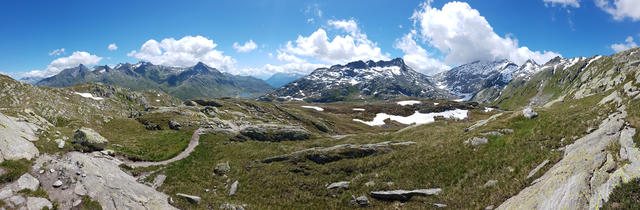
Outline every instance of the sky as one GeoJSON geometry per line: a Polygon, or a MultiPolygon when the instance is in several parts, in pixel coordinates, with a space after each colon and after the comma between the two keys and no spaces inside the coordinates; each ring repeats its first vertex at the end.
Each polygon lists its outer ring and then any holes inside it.
{"type": "Polygon", "coordinates": [[[429,0],[382,1],[378,0],[330,0],[326,1],[282,0],[259,0],[129,1],[109,0],[41,1],[23,0],[19,1],[1,1],[0,6],[0,73],[9,75],[15,78],[52,76],[64,69],[83,64],[88,66],[103,65],[115,66],[119,63],[146,61],[161,65],[188,67],[201,61],[224,72],[265,78],[277,72],[308,74],[316,68],[358,60],[384,60],[400,57],[415,70],[430,75],[476,60],[508,59],[520,65],[530,58],[541,64],[557,56],[568,58],[580,56],[608,55],[634,47],[640,42],[640,0],[469,0],[465,1],[429,0]]]}

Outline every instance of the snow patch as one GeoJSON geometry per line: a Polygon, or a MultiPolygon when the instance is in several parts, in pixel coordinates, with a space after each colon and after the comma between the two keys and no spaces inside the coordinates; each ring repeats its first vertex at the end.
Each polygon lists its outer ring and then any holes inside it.
{"type": "Polygon", "coordinates": [[[90,93],[85,93],[75,92],[73,93],[81,96],[85,98],[89,98],[95,100],[102,100],[105,98],[99,97],[95,97],[90,93]]]}
{"type": "Polygon", "coordinates": [[[407,100],[405,101],[401,101],[395,102],[398,104],[402,106],[410,105],[419,104],[421,103],[421,101],[411,100],[407,100]]]}
{"type": "Polygon", "coordinates": [[[365,111],[365,109],[363,108],[354,108],[351,110],[356,111],[365,111]]]}
{"type": "Polygon", "coordinates": [[[496,109],[493,108],[487,107],[486,107],[484,108],[484,112],[490,112],[496,109]]]}
{"type": "Polygon", "coordinates": [[[440,104],[439,103],[433,103],[435,107],[436,106],[440,104]]]}
{"type": "Polygon", "coordinates": [[[353,121],[360,122],[366,124],[370,126],[380,126],[385,124],[384,121],[388,119],[407,125],[414,124],[418,125],[422,124],[426,124],[435,122],[435,117],[441,117],[460,120],[468,118],[468,110],[455,109],[437,113],[430,113],[424,114],[417,111],[413,114],[407,117],[392,115],[381,113],[376,114],[376,117],[371,121],[365,121],[358,119],[353,119],[353,121]]]}
{"type": "Polygon", "coordinates": [[[320,107],[316,106],[301,106],[302,108],[306,108],[313,109],[317,111],[324,111],[324,109],[320,107]]]}

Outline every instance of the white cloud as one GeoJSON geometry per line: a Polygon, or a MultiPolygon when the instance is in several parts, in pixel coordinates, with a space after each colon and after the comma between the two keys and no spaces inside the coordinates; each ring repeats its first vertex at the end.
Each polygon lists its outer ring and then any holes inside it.
{"type": "Polygon", "coordinates": [[[604,11],[612,15],[615,20],[622,20],[627,17],[635,21],[640,20],[640,1],[636,0],[595,0],[595,4],[604,11]]]}
{"type": "Polygon", "coordinates": [[[247,41],[249,42],[246,42],[242,45],[240,45],[236,42],[233,43],[233,49],[234,47],[237,51],[238,52],[249,52],[254,50],[257,49],[257,44],[251,40],[247,41]]]}
{"type": "Polygon", "coordinates": [[[611,47],[615,52],[619,52],[624,51],[629,49],[634,48],[638,46],[634,41],[633,37],[629,36],[625,39],[625,42],[623,43],[616,43],[611,45],[611,47]]]}
{"type": "Polygon", "coordinates": [[[36,70],[29,72],[23,74],[24,77],[49,77],[54,75],[65,69],[75,67],[81,64],[87,65],[94,65],[99,63],[103,58],[89,53],[81,51],[76,51],[71,55],[67,57],[58,58],[54,60],[48,65],[46,69],[42,70],[36,70]]]}
{"type": "Polygon", "coordinates": [[[579,1],[581,0],[543,0],[544,3],[545,1],[545,6],[547,6],[552,5],[550,6],[560,5],[563,7],[572,7],[579,8],[580,6],[579,1]]]}
{"type": "Polygon", "coordinates": [[[51,52],[48,53],[50,57],[51,56],[58,56],[65,53],[65,48],[59,48],[61,49],[56,49],[51,52]]]}
{"type": "Polygon", "coordinates": [[[518,64],[522,64],[528,59],[532,59],[539,63],[544,63],[560,54],[554,52],[544,51],[533,51],[524,46],[520,47],[517,39],[508,36],[502,37],[495,33],[492,27],[482,15],[476,10],[470,7],[467,3],[454,1],[446,4],[440,9],[431,7],[429,2],[422,4],[420,9],[413,14],[412,18],[417,26],[420,38],[445,55],[444,62],[450,65],[462,64],[478,60],[485,60],[508,59],[518,64]]]}
{"type": "Polygon", "coordinates": [[[234,65],[237,61],[231,57],[223,55],[223,52],[214,49],[217,45],[211,40],[201,36],[186,36],[176,41],[174,38],[167,38],[159,42],[153,39],[149,40],[142,45],[139,51],[133,51],[127,54],[127,55],[138,59],[145,60],[157,65],[165,65],[170,66],[185,67],[194,65],[198,62],[202,62],[212,67],[229,72],[234,70],[234,65]]]}
{"type": "Polygon", "coordinates": [[[117,45],[114,43],[108,45],[108,50],[110,51],[114,51],[118,49],[117,45]]]}
{"type": "Polygon", "coordinates": [[[402,57],[407,65],[420,72],[428,75],[432,75],[450,69],[450,67],[438,60],[430,57],[431,56],[426,50],[416,43],[414,37],[417,32],[413,29],[412,32],[406,35],[399,39],[394,43],[394,47],[403,51],[406,54],[402,57]]]}
{"type": "Polygon", "coordinates": [[[349,34],[343,35],[336,35],[331,41],[325,30],[321,28],[306,37],[301,35],[294,41],[287,42],[286,47],[280,50],[293,55],[307,57],[319,60],[333,64],[350,62],[356,60],[385,60],[389,59],[389,54],[383,54],[377,44],[369,40],[365,34],[361,33],[354,20],[333,20],[328,22],[330,26],[336,29],[343,30],[349,34]]]}
{"type": "Polygon", "coordinates": [[[286,63],[288,64],[278,65],[267,64],[262,67],[258,68],[246,68],[238,71],[239,74],[244,75],[271,75],[277,73],[287,73],[308,74],[317,68],[326,67],[329,65],[320,64],[306,63],[286,63]]]}

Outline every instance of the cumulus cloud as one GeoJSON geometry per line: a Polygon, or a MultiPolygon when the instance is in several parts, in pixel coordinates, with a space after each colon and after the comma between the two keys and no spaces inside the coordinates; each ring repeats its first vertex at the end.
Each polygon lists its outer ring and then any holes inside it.
{"type": "Polygon", "coordinates": [[[546,6],[552,5],[551,6],[559,5],[563,7],[570,7],[579,8],[580,6],[579,1],[581,0],[543,0],[543,3],[544,1],[546,6]]]}
{"type": "Polygon", "coordinates": [[[412,17],[418,28],[418,35],[431,46],[438,50],[445,55],[444,62],[451,65],[456,64],[462,64],[478,60],[485,60],[508,59],[518,64],[523,64],[527,59],[532,59],[539,63],[544,63],[560,54],[554,52],[544,51],[533,51],[524,46],[520,47],[517,39],[508,36],[502,37],[495,33],[492,27],[482,15],[476,10],[472,8],[467,3],[454,1],[446,4],[440,9],[431,7],[430,2],[422,4],[420,9],[415,12],[412,17]]]}
{"type": "Polygon", "coordinates": [[[636,0],[595,0],[595,4],[604,11],[612,15],[615,20],[622,20],[626,18],[630,18],[634,21],[640,20],[640,1],[636,0]]]}
{"type": "Polygon", "coordinates": [[[437,59],[431,58],[431,54],[416,42],[414,37],[417,32],[414,29],[411,33],[407,34],[401,38],[397,40],[394,44],[394,48],[402,50],[404,54],[403,58],[406,64],[416,70],[422,73],[429,75],[435,74],[450,69],[450,67],[437,59]]]}
{"type": "Polygon", "coordinates": [[[59,48],[61,49],[56,49],[48,53],[50,57],[51,56],[58,56],[65,53],[65,48],[59,48]]]}
{"type": "Polygon", "coordinates": [[[237,52],[249,52],[254,50],[257,49],[257,44],[251,40],[250,40],[241,45],[237,43],[239,42],[234,42],[233,44],[233,48],[235,48],[237,52]]]}
{"type": "Polygon", "coordinates": [[[304,63],[286,63],[288,64],[277,65],[267,64],[261,67],[257,68],[245,68],[238,71],[239,74],[244,75],[271,75],[277,73],[287,73],[308,74],[318,68],[329,66],[324,64],[304,63]]]}
{"type": "Polygon", "coordinates": [[[157,65],[165,65],[170,66],[185,67],[194,65],[198,62],[202,62],[212,67],[227,71],[233,71],[236,60],[229,56],[225,56],[222,51],[215,50],[216,44],[211,40],[201,36],[186,36],[178,40],[171,38],[166,38],[159,42],[152,39],[144,43],[138,51],[134,50],[126,55],[147,61],[157,65]]]}
{"type": "Polygon", "coordinates": [[[114,51],[118,49],[117,45],[114,43],[108,45],[108,50],[110,51],[114,51]]]}
{"type": "Polygon", "coordinates": [[[71,55],[67,57],[58,58],[54,60],[43,70],[36,70],[29,72],[23,74],[24,77],[49,77],[54,75],[65,69],[75,67],[81,64],[86,65],[94,65],[99,63],[103,58],[89,53],[81,51],[76,51],[71,55]]]}
{"type": "Polygon", "coordinates": [[[638,46],[634,41],[633,37],[629,36],[625,39],[625,42],[623,43],[617,43],[613,44],[610,46],[615,52],[619,52],[624,51],[629,49],[634,48],[638,46]]]}
{"type": "Polygon", "coordinates": [[[365,34],[360,32],[359,28],[354,20],[331,20],[327,24],[334,28],[349,33],[342,35],[337,35],[331,40],[325,30],[321,28],[306,37],[301,35],[294,41],[287,42],[286,47],[280,51],[297,56],[307,57],[319,60],[333,64],[350,62],[356,60],[384,60],[389,59],[389,54],[383,54],[377,44],[369,40],[365,34]]]}

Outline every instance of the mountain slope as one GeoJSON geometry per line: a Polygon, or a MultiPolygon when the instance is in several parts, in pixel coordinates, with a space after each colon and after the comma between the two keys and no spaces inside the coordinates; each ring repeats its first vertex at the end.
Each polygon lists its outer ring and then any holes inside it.
{"type": "Polygon", "coordinates": [[[256,97],[262,95],[273,88],[263,81],[252,77],[231,75],[232,74],[223,73],[214,68],[209,67],[203,63],[199,63],[194,66],[186,68],[171,67],[151,64],[147,62],[142,62],[137,64],[120,64],[113,68],[106,66],[99,66],[89,69],[83,65],[74,68],[66,69],[54,76],[39,81],[36,85],[41,86],[64,87],[87,82],[101,82],[107,84],[116,85],[136,90],[145,90],[152,89],[165,91],[181,99],[186,99],[196,97],[209,97],[211,98],[233,96],[234,97],[256,97]]]}
{"type": "Polygon", "coordinates": [[[305,75],[293,73],[275,73],[275,74],[268,78],[265,82],[276,88],[278,88],[297,79],[304,77],[305,75]]]}
{"type": "Polygon", "coordinates": [[[318,68],[309,75],[287,84],[266,95],[265,98],[274,98],[278,97],[292,99],[305,99],[318,102],[325,102],[346,100],[371,98],[386,99],[403,96],[433,98],[442,99],[451,99],[455,97],[436,87],[429,77],[415,71],[406,65],[402,59],[398,58],[388,61],[380,61],[376,62],[372,61],[358,61],[349,63],[345,65],[335,65],[328,68],[318,68]]]}

